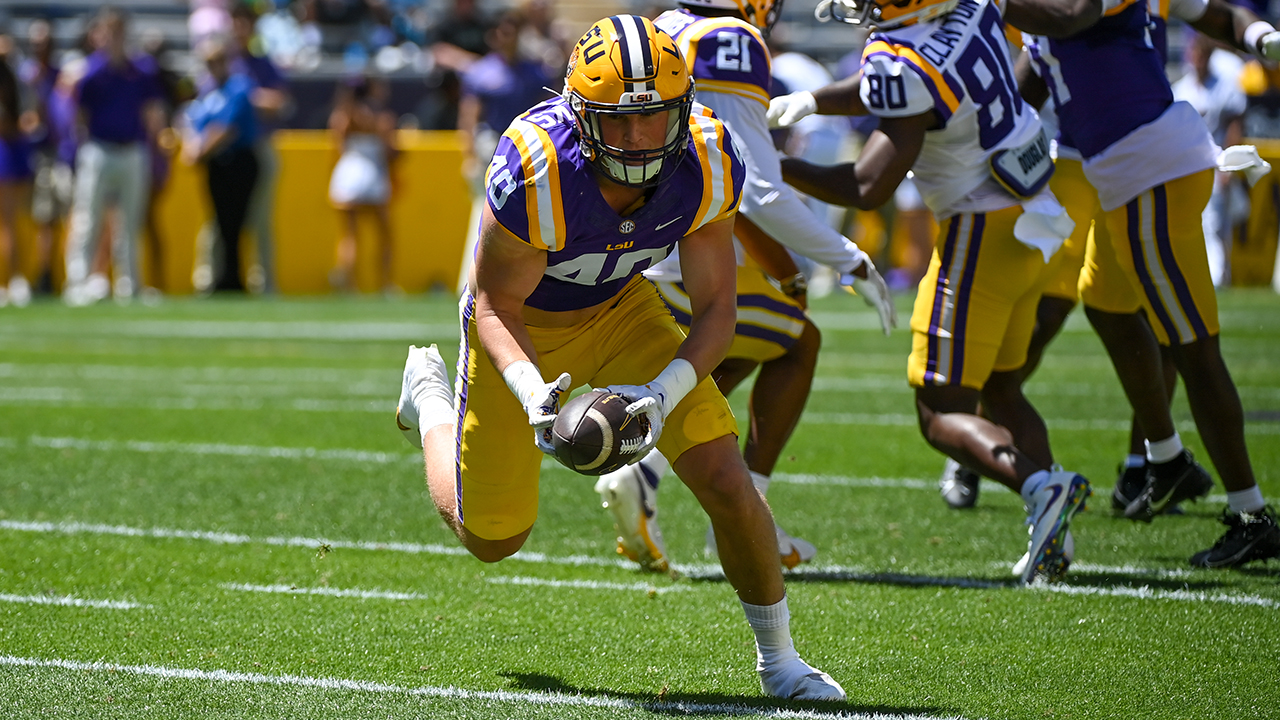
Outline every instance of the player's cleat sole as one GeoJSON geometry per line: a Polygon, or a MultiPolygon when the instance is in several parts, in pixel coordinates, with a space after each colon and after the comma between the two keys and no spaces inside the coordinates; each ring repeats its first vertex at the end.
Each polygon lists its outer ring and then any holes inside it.
{"type": "Polygon", "coordinates": [[[1269,506],[1256,513],[1232,513],[1227,509],[1220,520],[1228,527],[1227,532],[1210,548],[1195,554],[1190,559],[1190,564],[1195,567],[1208,568],[1236,567],[1255,560],[1264,560],[1280,557],[1280,526],[1277,522],[1275,511],[1269,506]]]}
{"type": "Polygon", "coordinates": [[[601,495],[603,507],[613,516],[617,538],[617,552],[651,572],[665,573],[670,570],[661,530],[657,523],[656,492],[657,478],[640,462],[601,476],[594,488],[601,495]]]}
{"type": "Polygon", "coordinates": [[[962,465],[954,459],[948,458],[944,466],[944,470],[939,482],[939,490],[940,494],[949,507],[956,509],[966,509],[974,507],[978,498],[980,481],[980,477],[977,473],[962,465]]]}
{"type": "Polygon", "coordinates": [[[1032,527],[1028,553],[1028,560],[1021,576],[1022,583],[1029,584],[1039,579],[1055,583],[1064,575],[1071,561],[1066,552],[1066,539],[1071,521],[1075,514],[1085,509],[1086,500],[1092,492],[1089,482],[1082,476],[1071,472],[1059,471],[1051,474],[1050,478],[1040,490],[1035,493],[1034,502],[1028,521],[1032,527]]]}
{"type": "Polygon", "coordinates": [[[1167,513],[1179,503],[1188,500],[1196,500],[1208,494],[1213,489],[1213,480],[1206,470],[1196,462],[1189,451],[1184,450],[1180,456],[1166,463],[1149,463],[1147,467],[1147,481],[1141,493],[1124,509],[1125,518],[1149,523],[1155,516],[1167,513]]]}

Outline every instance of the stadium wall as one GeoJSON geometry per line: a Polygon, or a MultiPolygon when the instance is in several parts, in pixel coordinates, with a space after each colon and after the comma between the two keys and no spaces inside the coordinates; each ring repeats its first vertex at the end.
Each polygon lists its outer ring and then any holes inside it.
{"type": "MultiPolygon", "coordinates": [[[[399,131],[400,153],[392,165],[393,193],[390,210],[393,239],[393,281],[407,292],[423,292],[437,286],[452,292],[457,282],[472,200],[461,174],[462,153],[457,134],[451,131],[399,131]]],[[[274,222],[278,288],[284,294],[330,293],[329,272],[334,267],[342,218],[328,201],[328,184],[339,154],[329,134],[323,131],[278,131],[273,138],[280,157],[280,173],[276,191],[274,222]]],[[[174,162],[169,181],[157,201],[157,222],[162,241],[162,287],[170,294],[191,294],[197,235],[212,215],[203,169],[174,162]]],[[[361,218],[357,278],[360,291],[377,291],[377,251],[372,217],[361,218]]],[[[24,269],[29,278],[35,275],[34,231],[28,218],[19,229],[24,269]]],[[[62,271],[62,248],[54,249],[55,286],[60,287],[62,271]]],[[[247,259],[256,250],[251,230],[246,227],[244,251],[247,259]]],[[[143,250],[144,277],[156,277],[143,250]]]]}

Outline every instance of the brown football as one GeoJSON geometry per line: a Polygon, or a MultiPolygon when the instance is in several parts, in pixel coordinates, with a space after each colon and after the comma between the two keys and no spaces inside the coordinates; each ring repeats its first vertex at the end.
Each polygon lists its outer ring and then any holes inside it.
{"type": "Polygon", "coordinates": [[[643,419],[634,418],[624,410],[632,401],[623,396],[599,388],[574,398],[561,408],[552,427],[552,442],[557,460],[569,468],[581,474],[599,476],[616,470],[634,459],[646,436],[648,423],[643,419]]]}

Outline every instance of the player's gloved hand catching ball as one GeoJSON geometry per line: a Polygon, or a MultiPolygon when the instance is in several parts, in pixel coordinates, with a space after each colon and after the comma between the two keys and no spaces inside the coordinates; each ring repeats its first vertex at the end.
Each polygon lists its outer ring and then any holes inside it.
{"type": "Polygon", "coordinates": [[[655,446],[662,432],[664,421],[680,402],[697,384],[696,372],[691,363],[682,358],[675,358],[657,378],[644,386],[626,385],[607,386],[606,390],[623,396],[632,401],[627,407],[625,412],[638,419],[642,417],[648,420],[649,428],[643,444],[630,463],[638,462],[655,446]]]}
{"type": "Polygon", "coordinates": [[[538,368],[531,362],[523,360],[510,363],[502,372],[503,378],[528,415],[530,426],[535,430],[535,443],[542,452],[554,455],[550,429],[556,418],[560,404],[560,397],[571,388],[571,379],[569,373],[562,373],[554,382],[545,383],[538,368]]]}
{"type": "Polygon", "coordinates": [[[817,103],[813,94],[807,90],[773,98],[770,102],[766,116],[770,129],[776,129],[789,127],[817,111],[817,103]]]}
{"type": "Polygon", "coordinates": [[[844,274],[841,279],[842,286],[851,287],[855,293],[862,297],[867,304],[877,310],[884,335],[888,336],[893,328],[897,327],[897,316],[892,297],[886,283],[868,258],[864,263],[851,273],[844,274]],[[865,278],[858,274],[865,269],[865,278]]]}

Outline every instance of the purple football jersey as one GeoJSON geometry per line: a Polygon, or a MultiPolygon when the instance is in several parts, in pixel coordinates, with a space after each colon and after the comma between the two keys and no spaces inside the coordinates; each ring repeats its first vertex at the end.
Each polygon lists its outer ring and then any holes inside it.
{"type": "Polygon", "coordinates": [[[486,175],[487,201],[494,216],[507,231],[536,248],[548,250],[546,274],[525,304],[546,311],[569,311],[598,305],[617,294],[630,279],[668,256],[679,240],[706,224],[734,215],[740,201],[745,169],[724,126],[706,109],[696,105],[690,120],[691,135],[685,152],[675,161],[678,165],[639,209],[624,217],[605,202],[597,183],[597,173],[580,151],[575,118],[562,97],[535,106],[513,122],[501,139],[486,175]]]}

